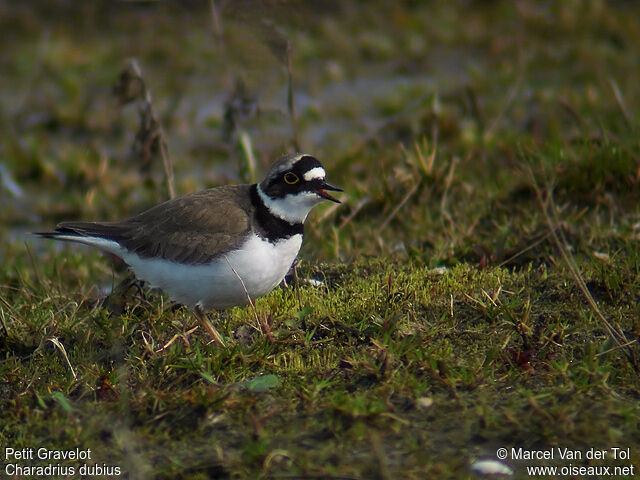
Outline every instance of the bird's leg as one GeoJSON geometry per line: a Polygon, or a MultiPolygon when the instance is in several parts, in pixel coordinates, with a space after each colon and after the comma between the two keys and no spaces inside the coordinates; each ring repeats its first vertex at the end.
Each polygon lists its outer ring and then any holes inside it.
{"type": "Polygon", "coordinates": [[[112,291],[105,299],[103,303],[111,315],[120,315],[124,312],[127,301],[127,295],[131,287],[135,287],[139,294],[140,292],[144,298],[144,295],[140,283],[132,272],[129,272],[125,278],[114,287],[112,291]]]}
{"type": "Polygon", "coordinates": [[[218,342],[221,346],[226,347],[226,345],[224,341],[219,333],[207,318],[205,314],[199,305],[196,305],[194,309],[196,316],[201,324],[210,334],[214,340],[218,342]]]}

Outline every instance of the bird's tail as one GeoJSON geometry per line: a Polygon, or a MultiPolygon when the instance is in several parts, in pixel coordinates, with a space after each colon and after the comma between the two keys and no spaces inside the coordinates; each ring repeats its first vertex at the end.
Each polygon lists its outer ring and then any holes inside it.
{"type": "Polygon", "coordinates": [[[55,231],[43,232],[33,232],[37,237],[80,243],[97,247],[117,255],[120,253],[121,247],[118,242],[121,233],[118,225],[105,222],[62,222],[56,226],[55,231]]]}

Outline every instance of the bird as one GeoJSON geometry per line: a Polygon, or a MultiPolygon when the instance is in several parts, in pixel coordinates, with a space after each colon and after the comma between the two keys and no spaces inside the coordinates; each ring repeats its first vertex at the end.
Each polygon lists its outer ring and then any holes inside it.
{"type": "Polygon", "coordinates": [[[261,183],[221,186],[173,198],[123,221],[109,222],[66,221],[58,224],[54,231],[33,233],[39,237],[83,244],[98,248],[122,259],[137,278],[165,292],[173,301],[190,307],[203,325],[218,342],[225,345],[219,334],[206,318],[205,311],[245,305],[266,294],[280,284],[295,260],[302,245],[305,220],[313,207],[325,200],[342,203],[328,192],[344,191],[327,183],[324,166],[312,154],[296,153],[282,156],[271,166],[261,183]]]}

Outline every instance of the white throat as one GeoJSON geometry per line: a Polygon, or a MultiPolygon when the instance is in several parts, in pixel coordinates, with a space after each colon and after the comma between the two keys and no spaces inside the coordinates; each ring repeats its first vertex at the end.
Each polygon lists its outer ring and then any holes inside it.
{"type": "Polygon", "coordinates": [[[304,223],[308,214],[313,207],[323,200],[315,192],[302,192],[294,195],[288,194],[282,198],[272,198],[265,194],[258,184],[257,190],[260,197],[265,205],[273,215],[292,224],[304,223]]]}

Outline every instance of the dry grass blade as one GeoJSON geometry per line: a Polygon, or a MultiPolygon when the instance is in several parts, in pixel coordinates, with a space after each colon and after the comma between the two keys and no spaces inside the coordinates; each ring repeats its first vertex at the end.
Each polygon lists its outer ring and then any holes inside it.
{"type": "Polygon", "coordinates": [[[233,272],[240,281],[247,298],[252,308],[256,322],[256,328],[258,332],[262,331],[261,325],[255,304],[249,293],[243,280],[236,270],[231,264],[226,255],[225,254],[225,259],[227,263],[233,272]]]}
{"type": "Polygon", "coordinates": [[[451,186],[454,176],[456,166],[459,161],[457,157],[453,157],[450,166],[447,176],[445,180],[445,187],[442,195],[440,207],[443,217],[448,220],[452,227],[454,225],[454,221],[447,207],[448,192],[450,191],[451,186]]]}
{"type": "Polygon", "coordinates": [[[239,137],[240,143],[245,159],[250,183],[256,183],[256,166],[255,155],[254,155],[252,142],[249,133],[242,129],[239,133],[239,137]]]}
{"type": "Polygon", "coordinates": [[[24,244],[33,268],[34,275],[36,279],[37,284],[42,286],[46,288],[48,294],[48,289],[42,281],[40,274],[40,269],[38,268],[39,264],[36,260],[30,247],[26,241],[24,244]]]}
{"type": "MultiPolygon", "coordinates": [[[[4,308],[0,308],[0,324],[2,327],[5,336],[8,336],[9,333],[6,324],[5,316],[5,312],[4,308]]],[[[0,296],[0,300],[3,300],[5,303],[6,301],[1,297],[0,296]]]]}
{"type": "Polygon", "coordinates": [[[337,204],[334,203],[325,209],[323,213],[318,217],[318,223],[321,223],[328,218],[339,208],[341,204],[337,204]]]}
{"type": "MultiPolygon", "coordinates": [[[[371,201],[371,198],[367,197],[361,199],[356,206],[349,214],[341,223],[337,228],[337,231],[339,231],[347,225],[357,214],[363,207],[371,201]]],[[[336,207],[338,206],[336,203],[336,207]]],[[[336,209],[334,208],[332,211],[336,209]]],[[[323,218],[324,220],[324,215],[323,218]]]]}
{"type": "Polygon", "coordinates": [[[405,157],[410,157],[414,154],[417,159],[417,162],[424,176],[429,176],[433,175],[437,150],[438,150],[437,137],[437,131],[434,131],[433,146],[429,154],[425,156],[425,152],[429,150],[428,142],[425,136],[423,136],[420,144],[417,139],[414,143],[415,154],[407,149],[403,144],[400,144],[400,148],[405,157]]]}
{"type": "Polygon", "coordinates": [[[77,379],[77,375],[69,359],[65,348],[63,344],[59,341],[57,337],[52,337],[48,339],[51,343],[52,343],[59,349],[68,365],[75,380],[77,379]]]}
{"type": "Polygon", "coordinates": [[[633,124],[632,118],[633,118],[628,109],[624,100],[622,93],[619,88],[619,87],[613,78],[610,76],[608,80],[613,92],[617,103],[625,119],[628,124],[633,124]]]}
{"type": "Polygon", "coordinates": [[[388,224],[397,214],[404,205],[409,199],[416,191],[421,183],[421,179],[413,185],[403,198],[387,217],[382,224],[380,228],[381,230],[385,228],[388,224]]]}
{"type": "Polygon", "coordinates": [[[597,357],[603,356],[619,349],[628,347],[632,345],[638,341],[634,339],[634,340],[628,342],[624,344],[616,346],[599,353],[594,356],[597,357]]]}
{"type": "Polygon", "coordinates": [[[502,267],[509,264],[522,255],[535,248],[539,245],[547,240],[551,234],[550,232],[547,232],[542,235],[536,240],[526,247],[520,250],[503,261],[497,266],[502,267]]]}
{"type": "Polygon", "coordinates": [[[154,353],[159,353],[166,350],[178,339],[182,339],[185,344],[188,344],[188,336],[197,330],[199,326],[196,326],[187,331],[187,332],[175,334],[169,341],[154,353]]]}
{"type": "Polygon", "coordinates": [[[504,119],[505,119],[508,112],[513,105],[520,91],[525,78],[526,67],[525,62],[525,56],[522,48],[518,48],[518,60],[516,77],[506,97],[506,101],[489,126],[485,131],[483,135],[484,140],[487,141],[494,137],[504,119]]]}
{"type": "Polygon", "coordinates": [[[594,315],[598,318],[611,339],[615,343],[617,348],[621,349],[636,372],[640,372],[640,367],[631,345],[635,342],[630,342],[625,336],[619,324],[610,322],[603,314],[596,301],[591,294],[580,272],[575,260],[569,251],[568,244],[561,229],[556,213],[556,208],[553,200],[551,187],[547,188],[546,196],[535,180],[532,170],[530,173],[533,186],[536,192],[536,196],[554,242],[560,253],[568,269],[576,284],[580,290],[594,315]]]}

